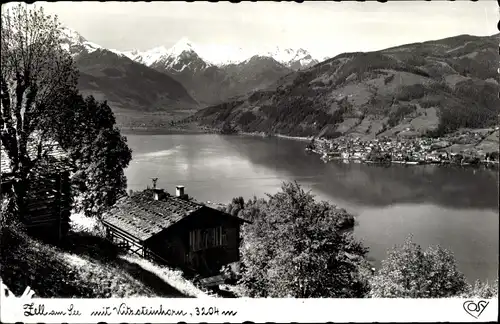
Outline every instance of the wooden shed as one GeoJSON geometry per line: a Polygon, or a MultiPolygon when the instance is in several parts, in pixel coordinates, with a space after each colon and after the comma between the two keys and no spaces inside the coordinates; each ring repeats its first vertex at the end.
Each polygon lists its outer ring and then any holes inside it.
{"type": "MultiPolygon", "coordinates": [[[[58,241],[69,231],[69,221],[72,204],[70,179],[71,167],[67,155],[57,143],[47,141],[42,145],[43,158],[39,159],[32,169],[30,177],[25,185],[27,192],[24,203],[21,207],[20,213],[21,219],[30,234],[58,241]]],[[[14,185],[21,185],[11,167],[10,160],[2,144],[0,152],[1,163],[0,170],[1,196],[11,196],[14,185]]],[[[28,146],[28,154],[34,159],[38,152],[38,147],[32,144],[28,146]]]]}
{"type": "Polygon", "coordinates": [[[206,276],[214,275],[218,273],[222,266],[239,260],[240,227],[245,221],[226,213],[189,200],[182,190],[173,196],[159,189],[152,189],[119,199],[113,208],[103,215],[103,222],[109,239],[120,244],[143,257],[206,276]]]}

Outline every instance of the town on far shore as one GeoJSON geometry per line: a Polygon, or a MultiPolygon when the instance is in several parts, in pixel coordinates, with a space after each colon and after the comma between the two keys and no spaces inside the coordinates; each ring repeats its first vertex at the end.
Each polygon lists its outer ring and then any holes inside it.
{"type": "Polygon", "coordinates": [[[498,166],[499,160],[499,126],[493,128],[481,129],[466,129],[441,137],[429,137],[399,136],[394,138],[380,137],[371,139],[351,136],[346,136],[333,139],[313,138],[307,146],[306,151],[320,154],[323,161],[342,160],[346,163],[350,161],[357,163],[392,163],[412,165],[427,164],[441,164],[498,166]]]}

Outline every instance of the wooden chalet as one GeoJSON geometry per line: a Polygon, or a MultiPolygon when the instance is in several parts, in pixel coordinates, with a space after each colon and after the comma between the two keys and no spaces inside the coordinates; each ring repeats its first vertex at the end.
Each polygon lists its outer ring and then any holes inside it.
{"type": "Polygon", "coordinates": [[[240,227],[245,221],[226,213],[189,200],[182,186],[178,186],[174,197],[161,189],[151,189],[119,199],[113,208],[103,215],[103,223],[106,228],[107,237],[111,240],[118,243],[139,255],[158,262],[178,267],[194,274],[209,276],[217,274],[223,265],[239,261],[240,227]]]}
{"type": "MultiPolygon", "coordinates": [[[[27,196],[20,211],[21,219],[30,234],[52,239],[58,241],[69,231],[69,220],[72,203],[71,196],[70,174],[72,170],[70,166],[68,156],[57,143],[46,141],[42,146],[43,157],[37,161],[26,184],[27,196]]],[[[20,184],[15,174],[12,170],[10,160],[3,145],[1,145],[0,156],[1,160],[0,169],[1,197],[10,196],[13,192],[13,187],[20,184]]],[[[28,153],[33,160],[38,152],[38,146],[31,143],[28,147],[28,153]]]]}

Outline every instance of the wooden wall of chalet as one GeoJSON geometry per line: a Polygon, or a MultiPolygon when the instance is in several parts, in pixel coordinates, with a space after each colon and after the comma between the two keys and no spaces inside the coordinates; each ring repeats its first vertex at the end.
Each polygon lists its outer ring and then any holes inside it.
{"type": "Polygon", "coordinates": [[[187,252],[184,260],[186,264],[197,270],[201,273],[208,275],[213,275],[218,274],[222,266],[234,262],[239,261],[239,227],[231,226],[231,224],[224,224],[227,240],[227,244],[224,246],[211,248],[209,249],[197,251],[190,251],[187,247],[187,252]]]}
{"type": "Polygon", "coordinates": [[[39,173],[34,179],[29,181],[27,188],[27,196],[22,210],[23,222],[30,234],[52,240],[58,241],[66,235],[69,229],[69,222],[72,204],[71,195],[71,188],[69,176],[69,172],[64,171],[56,173],[39,173]]]}
{"type": "Polygon", "coordinates": [[[217,274],[222,266],[229,263],[239,261],[240,228],[240,224],[239,220],[216,210],[209,208],[202,208],[194,214],[187,218],[178,222],[162,233],[145,242],[147,249],[152,251],[167,260],[173,265],[204,275],[210,275],[217,274]],[[191,251],[189,243],[189,234],[192,230],[217,227],[219,226],[224,227],[226,235],[226,245],[198,251],[191,251]]]}

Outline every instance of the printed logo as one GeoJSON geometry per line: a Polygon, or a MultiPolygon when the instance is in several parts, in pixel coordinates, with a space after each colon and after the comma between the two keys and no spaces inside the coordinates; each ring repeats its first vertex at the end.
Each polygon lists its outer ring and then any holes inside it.
{"type": "Polygon", "coordinates": [[[473,317],[477,319],[479,318],[479,317],[487,306],[490,303],[483,300],[479,301],[476,304],[473,300],[469,300],[464,302],[463,307],[466,312],[473,317]]]}

